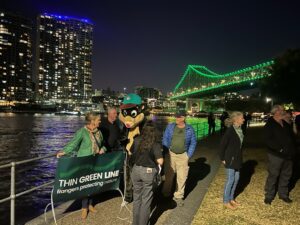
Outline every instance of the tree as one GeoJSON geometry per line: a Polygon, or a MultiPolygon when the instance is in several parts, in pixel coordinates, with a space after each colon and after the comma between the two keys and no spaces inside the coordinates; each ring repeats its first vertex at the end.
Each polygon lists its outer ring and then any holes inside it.
{"type": "Polygon", "coordinates": [[[261,83],[261,90],[264,96],[267,96],[273,99],[274,103],[293,103],[295,107],[299,109],[300,105],[300,93],[299,89],[300,85],[300,49],[295,49],[291,50],[288,50],[280,56],[276,58],[274,63],[271,69],[271,76],[265,79],[261,83]]]}

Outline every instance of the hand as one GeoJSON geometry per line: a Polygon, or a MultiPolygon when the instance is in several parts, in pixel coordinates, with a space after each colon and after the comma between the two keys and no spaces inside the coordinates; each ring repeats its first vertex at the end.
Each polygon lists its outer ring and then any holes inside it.
{"type": "Polygon", "coordinates": [[[97,153],[99,154],[100,154],[100,155],[105,153],[105,151],[103,149],[99,149],[101,150],[97,153]]]}
{"type": "Polygon", "coordinates": [[[57,153],[56,157],[59,158],[64,155],[66,155],[64,154],[66,153],[61,151],[57,153]]]}
{"type": "Polygon", "coordinates": [[[226,163],[224,159],[222,162],[225,166],[226,163]]]}

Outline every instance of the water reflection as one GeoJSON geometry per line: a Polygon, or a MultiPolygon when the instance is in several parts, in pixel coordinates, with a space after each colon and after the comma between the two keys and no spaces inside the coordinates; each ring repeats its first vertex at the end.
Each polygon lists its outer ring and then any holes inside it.
{"type": "MultiPolygon", "coordinates": [[[[48,154],[54,153],[63,147],[77,129],[83,126],[84,122],[84,117],[59,116],[44,114],[24,114],[0,113],[0,165],[14,161],[18,161],[48,154]]],[[[16,169],[17,173],[16,178],[16,188],[17,192],[23,191],[32,187],[37,186],[54,178],[56,159],[53,157],[17,166],[16,169]]],[[[50,200],[50,191],[51,187],[47,187],[37,192],[33,192],[33,195],[26,195],[16,199],[16,212],[17,224],[22,224],[29,219],[42,213],[42,209],[50,200]]],[[[10,192],[10,168],[0,170],[0,199],[8,197],[10,192]]],[[[1,224],[9,224],[9,203],[0,205],[0,218],[1,224]]]]}

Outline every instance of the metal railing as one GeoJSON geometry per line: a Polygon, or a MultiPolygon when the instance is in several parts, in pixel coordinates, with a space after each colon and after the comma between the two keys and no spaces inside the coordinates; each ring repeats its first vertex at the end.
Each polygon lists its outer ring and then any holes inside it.
{"type": "Polygon", "coordinates": [[[16,166],[19,165],[43,159],[52,157],[56,155],[57,154],[50,154],[40,157],[36,157],[31,159],[15,162],[13,162],[6,164],[0,166],[0,169],[7,168],[11,167],[11,179],[10,192],[10,196],[2,199],[0,199],[0,204],[10,200],[10,225],[15,225],[15,199],[21,196],[32,192],[36,190],[50,185],[54,183],[54,181],[48,182],[45,183],[27,190],[23,191],[19,193],[16,193],[15,183],[17,182],[15,181],[16,175],[16,166]]]}

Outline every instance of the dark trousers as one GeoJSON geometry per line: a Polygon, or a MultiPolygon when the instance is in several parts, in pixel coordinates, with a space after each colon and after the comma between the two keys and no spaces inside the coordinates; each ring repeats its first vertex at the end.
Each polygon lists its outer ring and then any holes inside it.
{"type": "Polygon", "coordinates": [[[275,156],[271,154],[268,154],[269,163],[268,168],[268,175],[265,186],[265,198],[270,199],[274,199],[274,198],[276,194],[276,185],[278,181],[278,192],[279,198],[285,198],[289,196],[289,192],[288,188],[289,184],[289,181],[292,175],[292,171],[293,165],[292,160],[288,160],[275,156]]]}
{"type": "Polygon", "coordinates": [[[130,165],[130,158],[132,157],[127,154],[127,159],[124,166],[124,173],[125,179],[124,177],[125,183],[125,190],[124,197],[126,202],[132,202],[133,196],[133,187],[131,177],[132,167],[130,165]]]}
{"type": "Polygon", "coordinates": [[[89,198],[86,198],[82,199],[82,208],[88,208],[91,204],[92,206],[93,200],[92,199],[88,197],[89,198]]]}
{"type": "Polygon", "coordinates": [[[209,135],[212,134],[216,133],[215,132],[215,125],[213,124],[211,125],[209,125],[209,135]]]}
{"type": "Polygon", "coordinates": [[[155,177],[157,173],[157,169],[153,168],[149,168],[140,166],[134,166],[132,170],[133,193],[133,225],[147,225],[149,221],[150,211],[151,213],[151,208],[150,208],[153,197],[153,189],[154,177],[155,177]]]}

